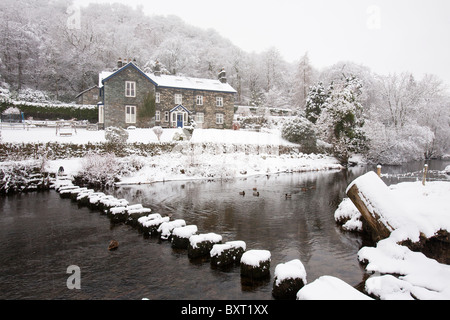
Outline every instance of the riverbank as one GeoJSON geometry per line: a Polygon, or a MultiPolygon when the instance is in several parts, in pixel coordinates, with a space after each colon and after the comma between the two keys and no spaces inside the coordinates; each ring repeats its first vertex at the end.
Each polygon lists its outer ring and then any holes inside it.
{"type": "Polygon", "coordinates": [[[15,144],[6,151],[10,159],[21,159],[4,161],[2,166],[13,166],[24,161],[23,157],[33,157],[47,173],[56,174],[61,167],[69,176],[96,176],[92,179],[101,180],[99,174],[108,175],[108,181],[118,184],[145,184],[175,180],[208,179],[228,179],[260,175],[267,175],[286,172],[301,172],[325,170],[339,170],[343,168],[336,158],[320,154],[303,154],[296,145],[282,139],[278,131],[258,132],[223,130],[195,130],[189,141],[174,141],[173,137],[181,131],[177,129],[164,129],[159,141],[152,129],[140,129],[128,130],[129,136],[126,146],[117,151],[123,151],[120,157],[114,156],[114,148],[110,154],[106,154],[104,131],[90,131],[81,129],[69,136],[61,136],[55,133],[55,129],[47,128],[33,128],[28,131],[24,130],[4,130],[2,135],[3,143],[15,144]],[[103,155],[94,159],[85,159],[98,153],[103,155]],[[25,147],[29,156],[24,154],[25,147]],[[91,161],[88,166],[85,161],[91,161]]]}

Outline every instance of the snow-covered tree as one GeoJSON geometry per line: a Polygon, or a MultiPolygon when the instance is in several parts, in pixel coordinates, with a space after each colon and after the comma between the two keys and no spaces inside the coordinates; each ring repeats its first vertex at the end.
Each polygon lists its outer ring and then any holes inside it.
{"type": "Polygon", "coordinates": [[[310,121],[303,117],[296,117],[285,122],[282,128],[282,137],[287,140],[293,143],[299,144],[302,148],[302,152],[309,153],[313,153],[317,151],[317,139],[316,132],[314,126],[310,121]]]}
{"type": "Polygon", "coordinates": [[[359,79],[353,76],[343,77],[340,82],[334,84],[329,96],[322,108],[322,111],[316,123],[321,139],[328,143],[332,144],[334,154],[345,164],[352,152],[362,152],[366,147],[366,138],[362,129],[364,122],[362,115],[363,107],[360,100],[362,85],[359,79]]]}
{"type": "Polygon", "coordinates": [[[322,82],[318,82],[318,83],[310,87],[306,99],[305,108],[304,112],[307,119],[314,124],[315,124],[320,116],[322,109],[326,102],[329,97],[329,90],[326,90],[322,82]]]}

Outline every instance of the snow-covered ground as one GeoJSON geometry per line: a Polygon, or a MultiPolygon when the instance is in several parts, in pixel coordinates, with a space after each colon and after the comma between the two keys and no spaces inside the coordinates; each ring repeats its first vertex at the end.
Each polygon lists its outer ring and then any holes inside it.
{"type": "MultiPolygon", "coordinates": [[[[49,128],[37,127],[26,129],[21,128],[15,129],[2,129],[2,138],[3,142],[18,143],[36,143],[40,142],[44,143],[48,142],[69,143],[79,144],[105,142],[105,131],[101,130],[97,131],[90,131],[83,128],[75,130],[66,127],[62,131],[73,134],[70,136],[62,136],[56,133],[56,128],[49,128]]],[[[195,129],[190,142],[195,143],[202,143],[206,142],[215,143],[240,144],[269,145],[293,145],[282,138],[278,130],[263,132],[257,132],[238,130],[240,131],[211,129],[195,129]]],[[[132,143],[136,142],[147,143],[158,143],[158,139],[152,129],[137,129],[127,130],[129,135],[127,142],[132,143]]],[[[164,129],[160,138],[160,142],[172,142],[174,134],[181,131],[178,129],[164,129]]]]}
{"type": "MultiPolygon", "coordinates": [[[[267,174],[283,172],[294,172],[341,169],[341,165],[335,158],[323,155],[298,153],[290,154],[279,154],[278,150],[279,146],[288,146],[293,144],[281,138],[279,131],[259,132],[207,129],[195,129],[190,142],[181,142],[169,153],[148,157],[131,156],[121,160],[125,162],[138,162],[142,168],[127,176],[121,177],[121,184],[135,184],[174,180],[231,178],[262,174],[267,174]],[[229,150],[227,146],[232,146],[237,149],[229,150]]],[[[28,130],[2,130],[2,142],[21,143],[53,142],[83,144],[105,142],[105,131],[89,131],[85,129],[78,129],[76,133],[67,128],[64,132],[72,132],[72,136],[61,136],[57,134],[55,128],[32,128],[28,130]]],[[[80,158],[48,161],[47,165],[51,172],[57,172],[59,167],[63,166],[67,174],[75,175],[83,166],[80,158]]],[[[127,142],[158,143],[158,138],[151,129],[135,129],[128,130],[129,136],[127,142]]],[[[180,131],[176,129],[164,129],[160,142],[173,142],[173,136],[180,131]]]]}

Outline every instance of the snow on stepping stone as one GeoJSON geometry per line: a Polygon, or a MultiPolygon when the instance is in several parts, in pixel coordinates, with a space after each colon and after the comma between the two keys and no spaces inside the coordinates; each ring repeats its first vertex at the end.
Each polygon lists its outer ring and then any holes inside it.
{"type": "Polygon", "coordinates": [[[306,285],[301,289],[297,293],[297,300],[373,300],[368,296],[362,293],[350,285],[343,281],[335,277],[329,276],[322,276],[311,283],[306,285]]]}
{"type": "Polygon", "coordinates": [[[125,222],[126,218],[127,211],[127,207],[125,206],[120,206],[118,207],[110,208],[109,213],[109,215],[108,215],[113,223],[118,223],[125,222]]]}
{"type": "Polygon", "coordinates": [[[137,221],[138,228],[141,232],[143,231],[144,223],[146,223],[148,221],[155,219],[160,219],[162,218],[160,214],[158,213],[154,213],[146,216],[139,217],[137,221]]]}
{"type": "Polygon", "coordinates": [[[170,221],[170,217],[161,217],[160,214],[151,214],[146,217],[140,217],[142,226],[141,228],[143,233],[145,237],[148,236],[157,235],[159,227],[164,223],[166,223],[170,221]]]}
{"type": "Polygon", "coordinates": [[[214,244],[210,252],[211,260],[211,265],[218,267],[224,267],[232,265],[240,262],[242,256],[246,249],[246,243],[243,241],[230,241],[223,244],[214,244]]]}
{"type": "Polygon", "coordinates": [[[285,263],[278,264],[275,269],[273,287],[272,294],[276,299],[291,300],[295,300],[297,292],[307,283],[306,276],[306,271],[302,263],[299,259],[295,259],[285,263]]]}
{"type": "Polygon", "coordinates": [[[159,227],[157,231],[160,235],[161,240],[169,240],[172,234],[172,231],[176,228],[186,226],[186,221],[182,219],[178,219],[176,220],[162,223],[159,227]]]}
{"type": "Polygon", "coordinates": [[[87,204],[89,208],[93,209],[97,209],[100,201],[103,198],[107,196],[105,194],[101,192],[96,192],[98,193],[93,193],[88,196],[88,200],[89,199],[87,204]]]}
{"type": "Polygon", "coordinates": [[[128,206],[127,209],[127,213],[128,215],[126,220],[125,223],[130,225],[137,226],[137,220],[141,217],[142,217],[151,212],[151,208],[144,208],[141,204],[137,204],[137,205],[128,206]]]}
{"type": "Polygon", "coordinates": [[[106,198],[101,199],[100,201],[102,205],[103,209],[103,213],[108,215],[110,213],[110,209],[116,207],[124,207],[128,206],[129,202],[125,199],[118,199],[113,197],[108,199],[106,198]]]}
{"type": "Polygon", "coordinates": [[[80,189],[80,187],[73,185],[67,185],[69,186],[64,186],[60,187],[57,191],[60,195],[61,198],[68,198],[70,197],[70,193],[72,190],[76,190],[80,189]]]}
{"type": "Polygon", "coordinates": [[[193,235],[189,238],[188,253],[188,257],[192,259],[202,257],[209,256],[213,246],[222,242],[222,236],[215,233],[209,233],[205,234],[193,235]]]}
{"type": "Polygon", "coordinates": [[[246,277],[252,279],[262,279],[270,276],[270,267],[271,255],[270,251],[266,250],[250,250],[245,252],[242,256],[241,261],[241,276],[246,277]]]}
{"type": "Polygon", "coordinates": [[[88,190],[80,192],[77,196],[76,201],[77,199],[78,205],[79,206],[87,206],[89,202],[89,197],[96,192],[93,191],[95,190],[89,189],[88,190]]]}
{"type": "Polygon", "coordinates": [[[187,249],[189,245],[189,238],[193,235],[197,233],[198,229],[196,225],[186,225],[188,226],[174,228],[172,232],[172,246],[173,248],[182,249],[187,249]]]}

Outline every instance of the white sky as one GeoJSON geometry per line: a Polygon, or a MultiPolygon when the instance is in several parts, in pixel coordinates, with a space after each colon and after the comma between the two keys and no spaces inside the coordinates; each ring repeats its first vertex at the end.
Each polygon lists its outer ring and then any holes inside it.
{"type": "Polygon", "coordinates": [[[176,15],[188,23],[205,29],[212,28],[247,52],[261,52],[273,46],[277,48],[285,59],[290,62],[298,60],[307,51],[313,65],[319,69],[343,60],[351,61],[368,66],[375,72],[382,74],[409,71],[420,77],[425,73],[436,74],[450,86],[450,1],[446,0],[223,0],[219,1],[209,0],[118,0],[114,1],[102,0],[75,0],[82,4],[93,2],[122,2],[134,7],[141,3],[147,15],[176,15]]]}

